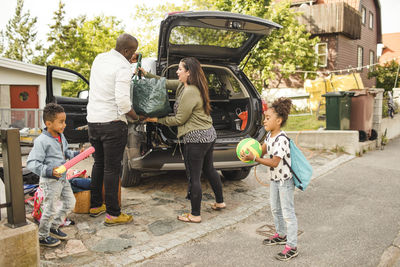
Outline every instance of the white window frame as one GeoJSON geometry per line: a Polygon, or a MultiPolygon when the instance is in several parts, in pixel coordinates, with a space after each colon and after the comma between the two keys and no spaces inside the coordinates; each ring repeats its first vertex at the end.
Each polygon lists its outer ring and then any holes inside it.
{"type": "Polygon", "coordinates": [[[327,67],[328,59],[328,43],[324,42],[322,43],[317,43],[315,47],[315,51],[317,55],[317,63],[316,63],[318,67],[327,67]],[[320,47],[323,47],[321,46],[325,46],[324,52],[323,53],[319,53],[320,51],[320,47]],[[320,58],[322,58],[325,57],[325,59],[320,60],[320,58]],[[323,64],[320,64],[320,62],[323,62],[323,64]]]}
{"type": "Polygon", "coordinates": [[[374,14],[371,12],[369,12],[369,28],[372,29],[373,29],[374,21],[374,14]]]}
{"type": "Polygon", "coordinates": [[[364,49],[362,46],[357,46],[357,70],[362,70],[363,63],[363,59],[364,49]],[[361,54],[360,56],[360,52],[361,50],[361,54]]]}
{"type": "Polygon", "coordinates": [[[373,68],[373,66],[371,65],[375,64],[375,52],[372,50],[370,50],[369,53],[369,62],[370,68],[373,68]]]}
{"type": "Polygon", "coordinates": [[[361,21],[364,26],[366,23],[367,10],[366,9],[364,6],[361,6],[361,19],[362,19],[361,21]]]}

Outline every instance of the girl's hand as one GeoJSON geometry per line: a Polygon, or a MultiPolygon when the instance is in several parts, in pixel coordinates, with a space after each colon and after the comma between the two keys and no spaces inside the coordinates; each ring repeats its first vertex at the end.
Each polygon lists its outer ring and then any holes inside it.
{"type": "Polygon", "coordinates": [[[249,153],[247,154],[242,150],[240,154],[243,161],[253,161],[255,158],[254,154],[252,154],[249,150],[245,150],[249,153]]]}
{"type": "Polygon", "coordinates": [[[154,123],[158,122],[158,118],[154,117],[155,118],[147,118],[143,121],[146,122],[156,122],[154,123]]]}

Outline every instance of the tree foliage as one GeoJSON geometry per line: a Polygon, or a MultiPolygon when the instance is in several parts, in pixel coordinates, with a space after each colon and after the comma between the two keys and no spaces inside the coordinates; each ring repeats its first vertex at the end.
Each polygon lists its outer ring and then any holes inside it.
{"type": "Polygon", "coordinates": [[[9,21],[6,26],[5,36],[4,37],[6,43],[2,45],[4,50],[4,56],[11,59],[27,62],[31,62],[33,58],[33,48],[37,33],[35,28],[37,21],[37,17],[31,18],[29,11],[23,13],[24,0],[17,0],[17,4],[14,15],[9,21]]]}
{"type": "MultiPolygon", "coordinates": [[[[72,19],[67,23],[64,22],[65,11],[64,10],[64,4],[60,1],[58,10],[54,12],[53,20],[54,22],[50,27],[51,31],[48,35],[48,41],[50,45],[45,54],[47,64],[49,64],[71,69],[81,74],[85,77],[89,78],[91,65],[95,57],[99,54],[110,50],[115,47],[115,43],[118,36],[124,32],[120,22],[115,17],[97,16],[92,19],[87,19],[86,16],[80,16],[72,19]]],[[[87,85],[82,82],[78,83],[63,83],[62,94],[66,96],[75,96],[80,90],[87,89],[87,85]]]]}
{"type": "Polygon", "coordinates": [[[395,60],[386,63],[382,66],[383,65],[376,65],[368,74],[368,78],[372,78],[375,77],[376,79],[376,87],[385,89],[385,91],[390,91],[394,88],[396,88],[400,87],[400,78],[397,79],[397,85],[395,85],[396,78],[399,65],[395,60]]]}
{"type": "Polygon", "coordinates": [[[160,23],[167,13],[170,12],[190,10],[190,3],[179,6],[174,4],[167,3],[159,5],[155,8],[137,4],[134,8],[135,12],[133,16],[133,27],[131,31],[130,29],[131,34],[137,38],[139,42],[139,46],[138,51],[142,53],[144,57],[157,57],[158,44],[159,30],[160,23]]]}

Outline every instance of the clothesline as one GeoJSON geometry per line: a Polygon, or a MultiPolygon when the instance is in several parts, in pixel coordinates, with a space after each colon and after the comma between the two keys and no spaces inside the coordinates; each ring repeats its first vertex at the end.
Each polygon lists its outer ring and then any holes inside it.
{"type": "Polygon", "coordinates": [[[356,70],[358,71],[365,68],[368,69],[374,66],[382,64],[385,64],[393,60],[400,59],[400,55],[399,57],[395,57],[390,59],[383,62],[379,62],[372,64],[362,66],[358,67],[353,67],[339,70],[335,70],[317,71],[312,71],[296,70],[293,72],[298,73],[304,73],[304,74],[306,78],[307,74],[316,74],[320,76],[325,74],[328,75],[338,73],[348,73],[356,70]]]}

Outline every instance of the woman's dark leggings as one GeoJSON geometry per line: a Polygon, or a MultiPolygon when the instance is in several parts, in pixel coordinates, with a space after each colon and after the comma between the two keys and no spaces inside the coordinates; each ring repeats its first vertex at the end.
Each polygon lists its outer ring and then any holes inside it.
{"type": "Polygon", "coordinates": [[[195,216],[200,216],[201,203],[202,197],[202,191],[200,178],[202,170],[204,176],[208,179],[214,192],[217,203],[223,203],[222,183],[219,175],[215,169],[213,163],[213,154],[214,142],[210,143],[186,143],[184,146],[184,160],[189,184],[188,189],[188,197],[191,201],[192,210],[191,214],[195,216]]]}

